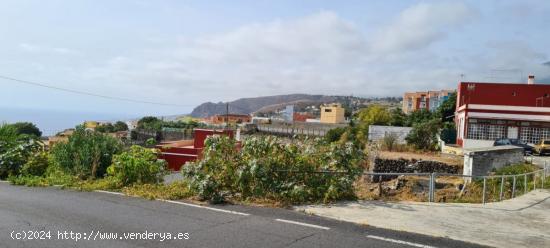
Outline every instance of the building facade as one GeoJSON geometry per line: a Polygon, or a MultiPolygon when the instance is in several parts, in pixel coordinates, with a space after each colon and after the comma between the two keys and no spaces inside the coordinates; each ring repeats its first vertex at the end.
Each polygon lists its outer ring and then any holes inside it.
{"type": "Polygon", "coordinates": [[[458,87],[457,102],[455,117],[457,129],[457,144],[465,148],[475,148],[492,146],[495,140],[501,138],[508,138],[517,139],[530,144],[534,144],[544,138],[550,138],[550,84],[534,84],[534,76],[529,76],[528,84],[522,83],[495,83],[461,82],[458,87]]]}
{"type": "Polygon", "coordinates": [[[345,109],[338,103],[332,103],[334,104],[329,104],[321,106],[321,114],[320,121],[321,123],[334,124],[338,124],[345,123],[345,109]]]}
{"type": "Polygon", "coordinates": [[[402,109],[405,114],[408,114],[415,111],[425,109],[431,111],[435,111],[441,104],[443,102],[448,99],[451,94],[455,92],[454,90],[442,90],[438,91],[413,92],[406,92],[403,97],[403,105],[402,109]]]}

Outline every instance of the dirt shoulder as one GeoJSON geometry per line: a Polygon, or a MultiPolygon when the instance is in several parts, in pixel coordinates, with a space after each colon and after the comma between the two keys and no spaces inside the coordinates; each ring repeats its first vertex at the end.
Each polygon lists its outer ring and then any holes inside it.
{"type": "Polygon", "coordinates": [[[379,151],[378,157],[386,159],[397,159],[401,158],[409,160],[413,159],[418,160],[428,160],[441,162],[450,165],[454,165],[462,167],[463,165],[463,157],[460,156],[448,155],[437,153],[426,153],[404,152],[397,152],[383,151],[379,151]]]}

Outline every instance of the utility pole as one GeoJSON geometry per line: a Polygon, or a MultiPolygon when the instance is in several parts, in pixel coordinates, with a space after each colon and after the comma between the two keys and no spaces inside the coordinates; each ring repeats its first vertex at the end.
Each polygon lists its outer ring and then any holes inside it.
{"type": "Polygon", "coordinates": [[[226,129],[230,129],[228,128],[229,126],[229,103],[226,103],[226,129]]]}

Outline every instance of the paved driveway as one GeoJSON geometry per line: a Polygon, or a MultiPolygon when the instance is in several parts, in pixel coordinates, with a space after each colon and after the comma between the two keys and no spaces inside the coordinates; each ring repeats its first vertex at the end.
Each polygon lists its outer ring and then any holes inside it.
{"type": "Polygon", "coordinates": [[[316,215],[355,223],[396,230],[405,230],[409,232],[415,232],[492,246],[499,247],[550,247],[550,190],[537,190],[517,198],[496,203],[480,204],[425,203],[413,203],[401,202],[397,203],[374,201],[351,202],[327,206],[306,206],[298,207],[297,210],[316,215]]]}

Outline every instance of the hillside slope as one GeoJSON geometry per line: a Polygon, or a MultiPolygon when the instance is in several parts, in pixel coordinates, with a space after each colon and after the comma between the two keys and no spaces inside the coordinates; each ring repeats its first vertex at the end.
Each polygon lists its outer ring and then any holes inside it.
{"type": "MultiPolygon", "coordinates": [[[[333,96],[298,94],[292,94],[288,95],[283,95],[269,96],[250,98],[243,98],[230,102],[229,103],[229,112],[235,114],[250,114],[259,111],[266,111],[282,107],[288,104],[303,103],[309,103],[313,104],[333,102],[338,100],[343,97],[333,96]]],[[[226,103],[221,102],[217,103],[207,102],[198,106],[191,112],[191,116],[201,118],[219,114],[226,114],[226,103]]]]}

